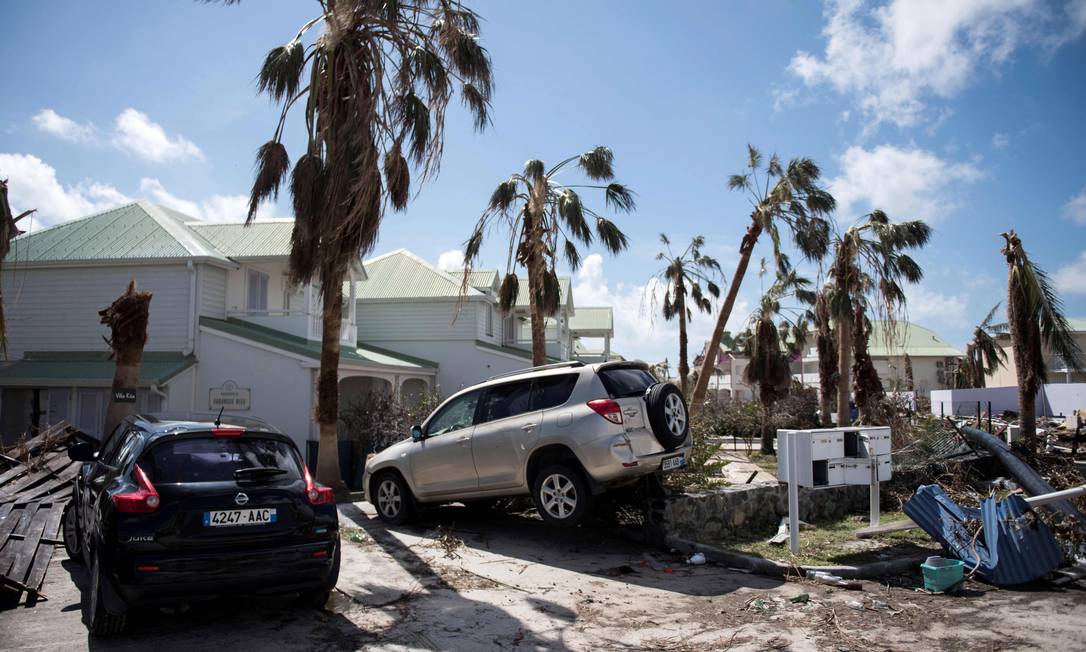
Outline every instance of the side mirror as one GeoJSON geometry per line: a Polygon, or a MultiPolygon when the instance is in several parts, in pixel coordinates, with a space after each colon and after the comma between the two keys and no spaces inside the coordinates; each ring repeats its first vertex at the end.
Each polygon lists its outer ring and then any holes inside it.
{"type": "Polygon", "coordinates": [[[424,435],[422,429],[420,425],[415,425],[411,427],[411,437],[413,442],[418,442],[424,439],[424,435]]]}
{"type": "Polygon", "coordinates": [[[91,462],[95,460],[95,448],[90,442],[79,442],[70,446],[68,450],[68,455],[71,460],[79,462],[91,462]]]}

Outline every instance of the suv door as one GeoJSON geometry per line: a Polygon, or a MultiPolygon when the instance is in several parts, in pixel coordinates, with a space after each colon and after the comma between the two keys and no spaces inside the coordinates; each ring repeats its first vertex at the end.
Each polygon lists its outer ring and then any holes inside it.
{"type": "Polygon", "coordinates": [[[472,456],[471,447],[476,411],[481,392],[477,390],[456,397],[441,407],[424,425],[422,441],[412,443],[413,448],[409,455],[411,475],[415,493],[421,498],[454,493],[472,492],[478,489],[478,478],[472,456]]]}
{"type": "Polygon", "coordinates": [[[480,490],[490,490],[516,487],[519,483],[519,471],[524,465],[524,458],[533,448],[539,434],[539,427],[542,414],[540,409],[534,409],[531,403],[533,380],[527,379],[491,386],[484,389],[477,414],[477,422],[472,440],[472,455],[478,476],[480,490]]]}

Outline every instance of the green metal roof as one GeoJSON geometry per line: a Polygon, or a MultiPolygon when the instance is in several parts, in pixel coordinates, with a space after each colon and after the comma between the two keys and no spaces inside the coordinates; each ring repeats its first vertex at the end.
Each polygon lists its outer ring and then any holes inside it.
{"type": "Polygon", "coordinates": [[[208,258],[232,265],[226,257],[203,238],[186,227],[180,214],[144,201],[139,201],[87,217],[21,236],[14,240],[7,260],[19,263],[30,263],[186,259],[194,257],[208,258]]]}
{"type": "MultiPolygon", "coordinates": [[[[527,277],[518,277],[518,294],[515,307],[520,308],[525,308],[529,307],[529,282],[527,277]]],[[[560,295],[560,306],[565,306],[569,303],[572,303],[572,298],[570,294],[570,277],[559,277],[560,295]]]]}
{"type": "MultiPolygon", "coordinates": [[[[26,352],[22,359],[8,363],[0,367],[0,385],[8,386],[17,385],[21,386],[96,385],[109,385],[114,377],[115,363],[109,357],[109,353],[84,351],[72,352],[57,351],[53,352],[26,352]]],[[[195,357],[177,352],[145,352],[140,367],[140,386],[164,383],[194,364],[195,357]]]]}
{"type": "Polygon", "coordinates": [[[247,226],[242,223],[217,224],[187,222],[187,227],[204,238],[224,255],[233,258],[266,257],[275,257],[288,256],[291,248],[291,235],[294,224],[293,220],[271,220],[267,221],[256,221],[247,226]]]}
{"type": "Polygon", "coordinates": [[[584,331],[613,331],[613,312],[612,308],[608,306],[602,307],[578,307],[573,315],[570,319],[570,330],[576,333],[584,331]]]}
{"type": "MultiPolygon", "coordinates": [[[[356,287],[357,300],[387,300],[421,298],[455,298],[460,296],[462,277],[453,275],[441,270],[408,251],[401,249],[374,258],[363,263],[369,280],[358,283],[356,287]]],[[[469,297],[482,297],[482,293],[470,286],[465,293],[469,297]]]]}
{"type": "Polygon", "coordinates": [[[1086,332],[1086,317],[1082,317],[1078,318],[1067,318],[1072,331],[1075,332],[1086,332]]]}
{"type": "MultiPolygon", "coordinates": [[[[321,343],[234,318],[223,320],[203,316],[199,318],[201,327],[236,336],[316,360],[320,359],[321,343]]],[[[439,363],[371,346],[360,342],[356,347],[341,346],[340,360],[345,362],[411,369],[437,369],[439,363]]]]}
{"type": "MultiPolygon", "coordinates": [[[[498,274],[497,270],[472,270],[468,272],[468,282],[469,286],[481,291],[497,290],[498,284],[498,274]]],[[[463,271],[449,273],[458,280],[463,279],[463,271]]]]}
{"type": "Polygon", "coordinates": [[[872,331],[869,341],[869,355],[883,357],[909,355],[913,357],[929,356],[940,357],[961,357],[961,352],[951,346],[931,330],[909,322],[899,322],[896,327],[892,341],[888,345],[886,341],[886,321],[872,321],[872,331]]]}

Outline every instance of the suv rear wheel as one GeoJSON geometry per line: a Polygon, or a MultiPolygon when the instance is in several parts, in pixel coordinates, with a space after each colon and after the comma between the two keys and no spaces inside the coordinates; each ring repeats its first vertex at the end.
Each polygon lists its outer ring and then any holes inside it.
{"type": "Polygon", "coordinates": [[[545,522],[555,525],[566,527],[576,526],[586,519],[590,511],[592,497],[586,482],[577,470],[566,464],[554,464],[544,468],[534,477],[533,484],[532,497],[538,512],[545,522]]]}
{"type": "Polygon", "coordinates": [[[410,491],[405,482],[398,474],[386,471],[378,476],[374,481],[374,504],[381,519],[386,522],[397,525],[405,523],[411,517],[412,507],[410,491]]]}

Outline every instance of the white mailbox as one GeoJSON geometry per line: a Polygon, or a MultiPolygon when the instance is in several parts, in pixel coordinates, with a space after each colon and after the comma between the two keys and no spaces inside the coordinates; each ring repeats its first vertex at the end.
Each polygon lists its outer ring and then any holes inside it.
{"type": "Polygon", "coordinates": [[[891,434],[889,428],[874,428],[867,430],[863,430],[859,432],[864,451],[867,457],[873,457],[887,455],[891,454],[891,434]]]}

